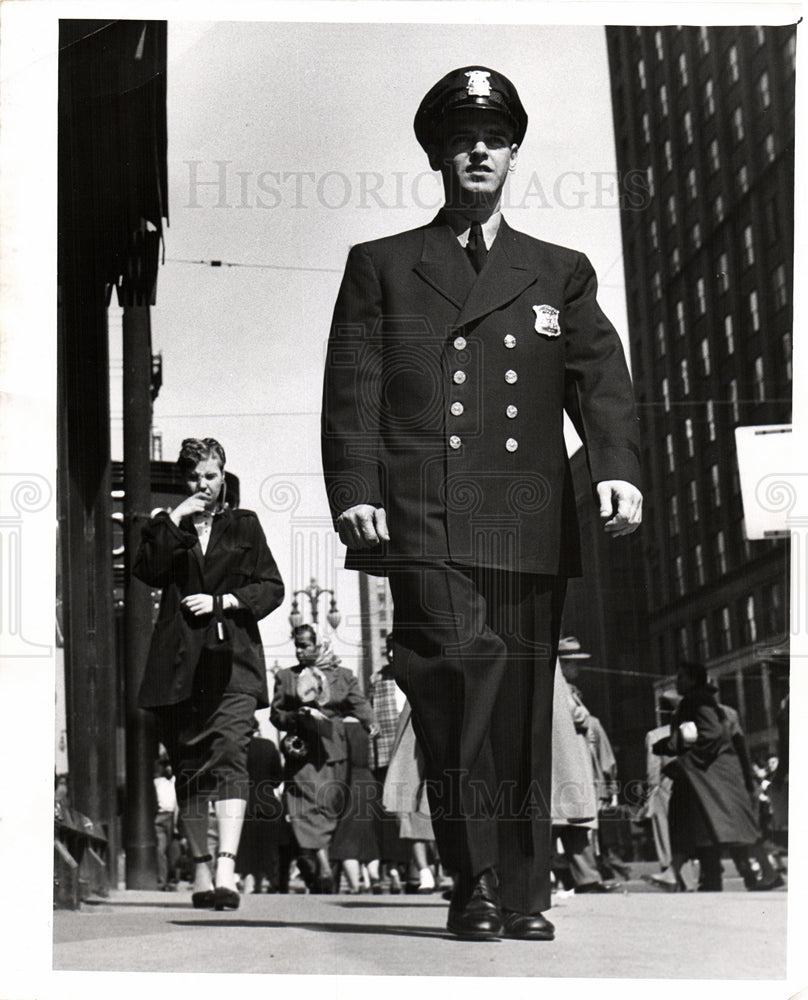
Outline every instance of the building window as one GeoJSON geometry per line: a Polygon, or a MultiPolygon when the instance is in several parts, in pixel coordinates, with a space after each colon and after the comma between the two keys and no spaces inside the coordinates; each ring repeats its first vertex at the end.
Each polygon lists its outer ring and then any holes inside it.
{"type": "Polygon", "coordinates": [[[698,620],[697,629],[697,656],[699,660],[703,662],[709,658],[710,654],[708,623],[706,618],[702,618],[698,620]]]}
{"type": "Polygon", "coordinates": [[[746,600],[745,605],[745,638],[748,643],[753,643],[757,641],[757,629],[755,617],[755,601],[753,595],[749,595],[746,600]]]}
{"type": "Polygon", "coordinates": [[[679,534],[679,518],[678,497],[675,495],[671,495],[669,503],[669,533],[672,538],[679,534]]]}
{"type": "Polygon", "coordinates": [[[693,144],[693,134],[692,117],[690,111],[686,111],[683,118],[683,122],[686,142],[688,146],[693,144]]]}
{"type": "Polygon", "coordinates": [[[672,153],[672,148],[670,140],[665,140],[663,147],[663,151],[666,169],[668,172],[672,171],[673,166],[672,153]]]}
{"type": "Polygon", "coordinates": [[[747,165],[743,164],[739,169],[736,175],[736,180],[739,193],[742,195],[748,192],[749,186],[747,165]]]}
{"type": "Polygon", "coordinates": [[[650,144],[651,140],[650,127],[650,118],[648,113],[644,112],[642,116],[642,127],[644,139],[646,144],[650,144]]]}
{"type": "Polygon", "coordinates": [[[699,26],[699,48],[702,55],[704,55],[710,52],[710,43],[707,26],[699,26]]]}
{"type": "Polygon", "coordinates": [[[665,441],[668,473],[675,471],[675,459],[673,437],[669,432],[666,436],[665,441]]]}
{"type": "Polygon", "coordinates": [[[706,404],[708,431],[708,437],[709,441],[714,442],[716,439],[716,428],[714,410],[714,404],[712,400],[707,400],[706,404]]]}
{"type": "Polygon", "coordinates": [[[701,544],[697,544],[694,548],[694,563],[696,570],[697,583],[704,586],[705,580],[703,552],[701,544]]]}
{"type": "Polygon", "coordinates": [[[662,393],[665,414],[670,412],[670,397],[669,382],[667,377],[662,379],[662,393]]]}
{"type": "Polygon", "coordinates": [[[727,571],[727,567],[726,544],[725,535],[723,530],[719,530],[716,535],[716,546],[715,550],[716,556],[716,566],[719,575],[724,575],[727,571]]]}
{"type": "Polygon", "coordinates": [[[764,30],[762,26],[757,26],[754,28],[755,34],[755,38],[757,46],[760,47],[765,43],[765,34],[764,30]]]}
{"type": "Polygon", "coordinates": [[[689,643],[688,630],[686,626],[681,626],[678,630],[678,643],[680,654],[685,659],[689,658],[689,643]]]}
{"type": "Polygon", "coordinates": [[[677,216],[675,198],[672,194],[668,199],[667,204],[667,208],[669,223],[670,226],[675,226],[677,222],[677,216]]]}
{"type": "Polygon", "coordinates": [[[671,252],[670,259],[672,273],[677,273],[681,267],[681,261],[680,252],[678,247],[674,247],[671,252]]]}
{"type": "Polygon", "coordinates": [[[720,477],[719,469],[717,463],[710,466],[710,501],[713,508],[717,509],[721,507],[721,500],[720,477]]]}
{"type": "Polygon", "coordinates": [[[744,255],[744,262],[746,266],[753,266],[755,259],[752,225],[747,225],[743,231],[744,255]]]}
{"type": "Polygon", "coordinates": [[[771,103],[770,84],[768,72],[764,71],[758,79],[758,92],[760,103],[762,109],[767,109],[771,103]]]}
{"type": "Polygon", "coordinates": [[[700,345],[700,351],[702,375],[707,378],[711,373],[711,360],[710,356],[709,343],[707,338],[702,338],[700,345]]]}
{"type": "Polygon", "coordinates": [[[730,78],[731,78],[732,82],[737,82],[739,78],[738,50],[736,46],[732,45],[729,50],[728,54],[730,78]]]}
{"type": "Polygon", "coordinates": [[[695,200],[697,196],[697,188],[696,173],[694,168],[691,168],[688,172],[686,180],[688,195],[691,200],[695,200]]]}
{"type": "Polygon", "coordinates": [[[786,45],[786,53],[790,71],[792,74],[795,73],[796,67],[796,35],[792,34],[788,39],[786,45]]]}
{"type": "Polygon", "coordinates": [[[723,197],[720,194],[716,196],[714,203],[714,214],[717,224],[723,222],[725,213],[723,197]]]}
{"type": "Polygon", "coordinates": [[[752,328],[754,332],[758,332],[760,329],[760,322],[758,298],[757,292],[754,289],[749,296],[749,306],[752,323],[752,328]]]}
{"type": "Polygon", "coordinates": [[[656,30],[654,33],[654,41],[658,60],[663,62],[664,55],[662,34],[660,30],[656,30]]]}
{"type": "Polygon", "coordinates": [[[755,359],[754,368],[754,377],[756,400],[760,403],[765,402],[766,394],[763,359],[760,355],[755,359]]]}
{"type": "Polygon", "coordinates": [[[682,86],[687,86],[689,81],[688,74],[687,59],[685,53],[681,53],[679,57],[679,70],[682,86]]]}
{"type": "Polygon", "coordinates": [[[782,347],[785,365],[787,380],[792,381],[792,339],[790,331],[783,334],[782,341],[782,347]]]}
{"type": "Polygon", "coordinates": [[[663,117],[667,117],[669,112],[667,89],[665,84],[662,84],[659,89],[659,101],[661,112],[663,117]]]}
{"type": "Polygon", "coordinates": [[[646,88],[646,77],[645,64],[643,59],[639,59],[637,66],[640,88],[645,91],[646,88]]]}
{"type": "Polygon", "coordinates": [[[687,418],[685,421],[685,432],[686,446],[688,457],[693,458],[695,452],[693,423],[691,418],[687,418]]]}
{"type": "Polygon", "coordinates": [[[735,379],[731,379],[729,385],[729,390],[731,409],[732,421],[737,424],[739,421],[739,402],[737,380],[735,379]]]}
{"type": "Polygon", "coordinates": [[[775,145],[774,136],[772,133],[768,133],[765,138],[764,145],[766,156],[769,163],[773,162],[775,158],[775,145]]]}
{"type": "Polygon", "coordinates": [[[712,139],[708,148],[709,159],[711,172],[715,173],[719,170],[720,164],[719,148],[717,139],[712,139]]]}
{"type": "Polygon", "coordinates": [[[699,278],[697,281],[696,290],[696,295],[698,311],[700,315],[704,315],[706,312],[706,302],[705,283],[703,278],[699,278]]]}
{"type": "Polygon", "coordinates": [[[656,270],[652,276],[652,293],[655,301],[659,301],[661,298],[661,280],[659,272],[656,270]]]}
{"type": "MultiPolygon", "coordinates": [[[[677,596],[683,596],[685,589],[685,581],[683,560],[681,556],[676,556],[674,562],[675,583],[677,596]]],[[[684,639],[686,643],[686,630],[682,629],[685,633],[684,639]]]]}
{"type": "Polygon", "coordinates": [[[729,291],[729,273],[728,256],[725,252],[720,255],[718,260],[717,275],[720,293],[729,291]]]}
{"type": "Polygon", "coordinates": [[[721,608],[720,625],[720,631],[722,652],[730,652],[732,648],[732,636],[730,612],[728,607],[721,608]]]}
{"type": "Polygon", "coordinates": [[[779,309],[785,306],[788,301],[788,293],[785,268],[781,263],[773,272],[773,284],[775,308],[779,309]]]}
{"type": "Polygon", "coordinates": [[[664,324],[659,321],[656,331],[657,353],[657,357],[662,359],[666,354],[666,337],[664,324]]]}
{"type": "Polygon", "coordinates": [[[734,340],[734,328],[732,315],[729,314],[724,317],[724,331],[727,354],[730,355],[734,354],[735,347],[734,340]]]}
{"type": "Polygon", "coordinates": [[[745,132],[743,118],[743,109],[739,106],[735,108],[733,115],[733,125],[736,141],[741,142],[745,136],[745,132]]]}
{"type": "Polygon", "coordinates": [[[705,118],[710,119],[715,113],[714,83],[712,79],[709,77],[705,84],[704,93],[705,99],[704,108],[705,118]]]}
{"type": "Polygon", "coordinates": [[[684,336],[686,331],[684,307],[683,301],[679,300],[676,304],[676,314],[677,332],[679,336],[684,336]]]}
{"type": "Polygon", "coordinates": [[[688,513],[689,523],[694,524],[699,522],[699,509],[697,487],[695,480],[688,481],[688,513]]]}
{"type": "Polygon", "coordinates": [[[654,197],[655,193],[653,166],[649,165],[646,169],[646,179],[649,197],[654,197]]]}
{"type": "Polygon", "coordinates": [[[691,242],[696,249],[700,248],[702,244],[701,225],[696,221],[691,230],[691,242]]]}
{"type": "Polygon", "coordinates": [[[656,220],[652,220],[649,229],[651,246],[654,250],[658,250],[659,246],[658,227],[656,220]]]}

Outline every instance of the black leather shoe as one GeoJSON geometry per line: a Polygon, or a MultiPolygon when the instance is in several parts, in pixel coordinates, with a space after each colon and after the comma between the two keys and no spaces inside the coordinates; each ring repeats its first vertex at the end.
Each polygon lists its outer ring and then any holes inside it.
{"type": "Polygon", "coordinates": [[[224,887],[216,887],[214,891],[214,908],[218,911],[229,909],[233,910],[238,909],[240,902],[240,896],[237,891],[224,887]]]}
{"type": "Polygon", "coordinates": [[[575,887],[574,891],[576,894],[587,893],[596,893],[598,894],[611,892],[620,887],[614,883],[590,882],[575,887]]]}
{"type": "Polygon", "coordinates": [[[192,904],[195,909],[212,909],[215,904],[215,894],[213,889],[195,892],[192,895],[192,904]]]}
{"type": "Polygon", "coordinates": [[[488,869],[472,880],[468,891],[463,891],[463,887],[457,886],[450,905],[446,929],[459,937],[469,940],[493,940],[501,937],[503,926],[502,914],[498,894],[498,884],[495,871],[488,869]]]}
{"type": "Polygon", "coordinates": [[[550,941],[554,939],[555,926],[540,913],[532,914],[523,914],[513,911],[503,910],[503,937],[522,940],[533,940],[550,941]]]}

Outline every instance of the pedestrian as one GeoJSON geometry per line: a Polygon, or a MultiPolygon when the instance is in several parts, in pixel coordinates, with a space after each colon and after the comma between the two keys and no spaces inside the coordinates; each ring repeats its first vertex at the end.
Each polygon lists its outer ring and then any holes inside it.
{"type": "Polygon", "coordinates": [[[155,835],[157,847],[157,876],[158,888],[165,890],[175,889],[177,884],[176,869],[180,851],[176,843],[178,832],[178,810],[174,776],[170,761],[164,757],[159,757],[155,762],[155,774],[153,782],[155,791],[156,809],[154,821],[155,835]]]}
{"type": "Polygon", "coordinates": [[[258,720],[254,717],[252,735],[247,752],[247,770],[249,778],[249,793],[246,813],[237,856],[237,872],[245,878],[251,874],[253,882],[253,892],[260,893],[265,883],[269,892],[278,892],[281,882],[279,863],[279,844],[285,823],[281,804],[275,793],[283,778],[283,767],[280,754],[274,741],[261,736],[258,720]]]}
{"type": "Polygon", "coordinates": [[[294,628],[293,635],[298,664],[277,672],[270,714],[271,723],[286,734],[282,744],[285,756],[285,800],[291,826],[299,849],[298,866],[305,883],[311,892],[328,893],[334,891],[328,847],[345,803],[348,774],[348,744],[343,720],[349,715],[357,718],[371,738],[379,732],[371,706],[362,693],[353,672],[340,665],[328,642],[318,642],[314,627],[305,624],[294,628]]]}
{"type": "Polygon", "coordinates": [[[348,748],[348,762],[344,805],[330,844],[329,853],[334,873],[334,887],[338,889],[340,870],[345,875],[349,893],[358,894],[361,890],[361,875],[364,868],[370,869],[371,888],[378,880],[379,847],[376,835],[376,813],[380,806],[377,784],[370,769],[371,744],[368,735],[357,720],[349,717],[344,722],[348,748]]]}
{"type": "Polygon", "coordinates": [[[680,883],[682,865],[689,859],[698,857],[709,862],[709,878],[701,878],[699,888],[703,891],[718,891],[722,890],[720,856],[723,848],[746,848],[756,844],[760,836],[751,800],[745,782],[740,759],[733,743],[731,727],[724,710],[719,705],[703,664],[683,661],[677,672],[677,690],[682,697],[671,723],[670,734],[655,744],[653,752],[675,758],[663,768],[673,779],[669,818],[673,873],[680,883]]]}
{"type": "Polygon", "coordinates": [[[174,767],[179,811],[195,862],[193,905],[197,908],[235,909],[240,905],[235,876],[235,862],[248,796],[247,753],[255,710],[268,705],[265,660],[257,622],[280,605],[285,588],[255,512],[230,508],[226,502],[225,451],[215,438],[188,438],[182,444],[177,464],[190,494],[175,509],[158,512],[144,527],[133,573],[150,586],[163,588],[160,605],[139,696],[140,705],[156,713],[158,734],[174,767]],[[208,804],[214,802],[218,840],[215,877],[210,873],[208,843],[208,804]]]}
{"type": "Polygon", "coordinates": [[[457,876],[446,925],[453,935],[475,940],[509,937],[547,940],[554,930],[541,913],[550,907],[550,752],[553,673],[566,577],[581,573],[575,497],[562,431],[565,407],[582,437],[607,534],[623,535],[635,530],[641,518],[637,427],[630,381],[619,337],[596,303],[595,274],[585,255],[517,233],[501,217],[501,196],[527,127],[527,116],[513,83],[495,70],[471,66],[451,71],[429,90],[417,110],[413,127],[433,169],[441,172],[447,204],[436,218],[421,228],[352,247],[336,303],[325,369],[322,421],[323,469],[335,527],[349,550],[346,567],[388,576],[394,604],[394,675],[410,701],[416,735],[425,755],[432,816],[441,860],[457,876]]]}

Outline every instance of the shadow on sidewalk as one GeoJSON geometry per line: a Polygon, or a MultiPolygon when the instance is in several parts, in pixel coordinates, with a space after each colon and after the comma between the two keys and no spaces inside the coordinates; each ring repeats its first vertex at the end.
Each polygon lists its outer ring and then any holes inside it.
{"type": "Polygon", "coordinates": [[[171,925],[182,927],[276,929],[292,929],[316,931],[328,934],[365,934],[404,937],[418,937],[461,941],[443,928],[427,928],[402,925],[377,925],[357,923],[283,921],[234,919],[213,919],[211,920],[170,920],[171,925]]]}

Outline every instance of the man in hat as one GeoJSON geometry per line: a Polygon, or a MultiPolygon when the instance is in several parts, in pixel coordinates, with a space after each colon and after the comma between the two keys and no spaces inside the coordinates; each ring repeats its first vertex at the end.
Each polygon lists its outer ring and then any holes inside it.
{"type": "Polygon", "coordinates": [[[346,567],[388,576],[394,601],[394,675],[411,703],[415,731],[425,756],[430,806],[441,860],[456,875],[447,926],[457,936],[480,941],[501,936],[548,941],[554,929],[541,913],[550,907],[550,747],[553,673],[566,577],[581,573],[575,499],[563,437],[563,410],[569,411],[585,446],[606,532],[618,536],[634,531],[640,520],[637,427],[628,372],[618,336],[596,303],[596,277],[585,255],[512,231],[500,214],[501,195],[526,130],[527,116],[512,82],[490,68],[471,66],[450,72],[427,93],[415,115],[415,135],[443,180],[447,204],[435,219],[418,229],[352,247],[336,304],[326,364],[322,420],[323,469],[335,526],[348,549],[346,567]]]}

